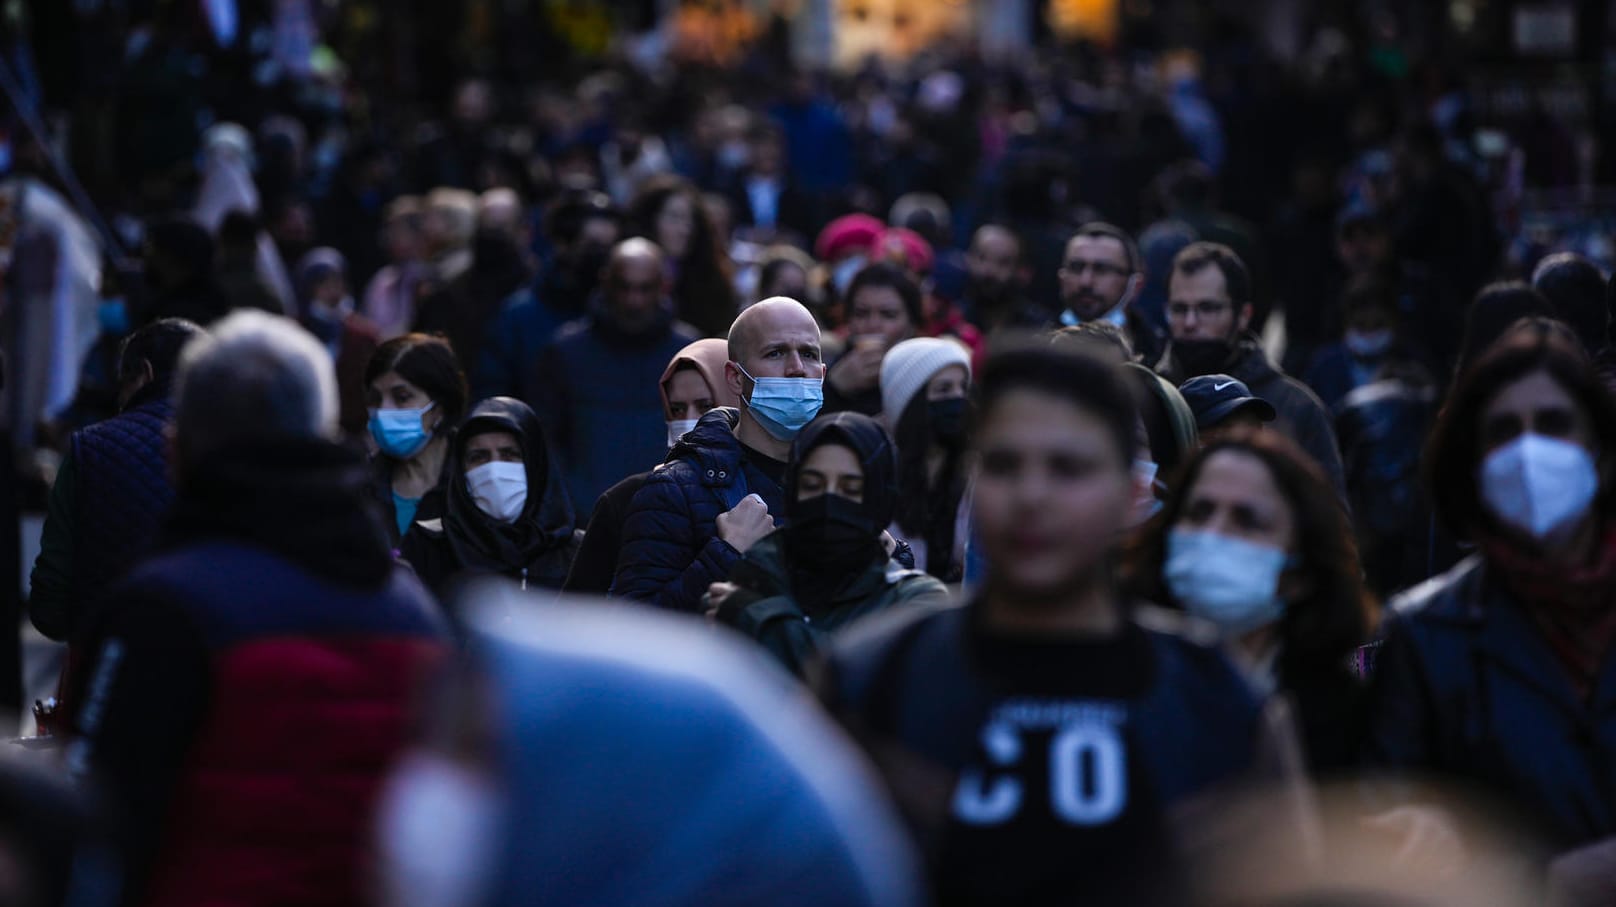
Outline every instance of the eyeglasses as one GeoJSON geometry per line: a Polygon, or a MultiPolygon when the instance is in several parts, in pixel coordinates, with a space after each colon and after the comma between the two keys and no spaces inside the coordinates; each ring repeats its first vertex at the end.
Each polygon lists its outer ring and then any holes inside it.
{"type": "Polygon", "coordinates": [[[1115,277],[1124,276],[1130,273],[1127,268],[1109,263],[1103,262],[1091,262],[1079,260],[1071,260],[1063,263],[1061,267],[1066,272],[1075,276],[1080,275],[1086,270],[1091,271],[1098,277],[1115,277]]]}
{"type": "Polygon", "coordinates": [[[1231,306],[1230,302],[1210,300],[1204,300],[1194,303],[1174,302],[1167,304],[1168,317],[1181,320],[1188,317],[1193,312],[1198,318],[1206,319],[1215,317],[1229,310],[1231,306]]]}

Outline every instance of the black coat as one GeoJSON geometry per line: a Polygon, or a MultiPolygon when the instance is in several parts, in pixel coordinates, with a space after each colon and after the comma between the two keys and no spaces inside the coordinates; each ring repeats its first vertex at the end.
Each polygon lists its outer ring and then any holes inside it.
{"type": "Polygon", "coordinates": [[[1405,593],[1392,602],[1371,693],[1367,758],[1370,763],[1402,773],[1442,776],[1478,789],[1515,807],[1555,849],[1564,850],[1616,835],[1616,658],[1607,654],[1588,702],[1582,701],[1543,634],[1520,602],[1503,589],[1481,557],[1471,557],[1449,572],[1405,593]]]}
{"type": "Polygon", "coordinates": [[[616,571],[624,524],[634,497],[650,476],[649,472],[629,476],[603,493],[597,501],[562,590],[571,593],[607,595],[616,571]]]}
{"type": "MultiPolygon", "coordinates": [[[[1317,396],[1303,384],[1279,370],[1254,340],[1244,340],[1236,347],[1233,357],[1224,367],[1225,373],[1244,382],[1253,395],[1270,403],[1278,413],[1274,428],[1294,441],[1313,458],[1339,493],[1345,498],[1344,471],[1330,413],[1317,396]]],[[[1177,385],[1192,378],[1178,365],[1170,343],[1156,370],[1177,385]]]]}

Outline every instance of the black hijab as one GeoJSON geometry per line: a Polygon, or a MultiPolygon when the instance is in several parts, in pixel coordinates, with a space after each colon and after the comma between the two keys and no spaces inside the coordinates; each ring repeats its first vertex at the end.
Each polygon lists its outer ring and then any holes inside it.
{"type": "Polygon", "coordinates": [[[575,529],[575,514],[558,468],[551,460],[541,424],[532,409],[523,402],[509,397],[492,397],[475,406],[455,436],[450,452],[444,529],[456,558],[463,567],[502,572],[519,570],[532,564],[548,550],[567,544],[575,529]],[[496,431],[515,435],[522,449],[527,476],[527,498],[522,512],[512,523],[499,522],[482,511],[472,498],[465,477],[464,451],[470,438],[496,431]]]}
{"type": "Polygon", "coordinates": [[[886,559],[880,536],[893,519],[898,503],[898,465],[895,445],[879,421],[861,414],[845,411],[817,418],[802,430],[793,444],[785,476],[786,557],[792,571],[792,586],[800,603],[825,601],[866,570],[872,561],[886,559]],[[864,476],[862,502],[842,507],[846,500],[828,490],[826,495],[802,501],[797,500],[801,466],[812,451],[827,444],[839,444],[854,452],[864,476]],[[857,527],[861,540],[858,551],[838,552],[844,556],[827,557],[826,540],[818,539],[819,528],[830,520],[857,527]],[[825,569],[833,565],[843,569],[825,569]]]}

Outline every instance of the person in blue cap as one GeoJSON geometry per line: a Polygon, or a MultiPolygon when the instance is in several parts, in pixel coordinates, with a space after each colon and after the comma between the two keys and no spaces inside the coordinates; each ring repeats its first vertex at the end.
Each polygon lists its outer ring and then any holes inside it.
{"type": "Polygon", "coordinates": [[[1271,403],[1253,394],[1244,382],[1224,373],[1194,377],[1179,386],[1181,394],[1194,413],[1198,433],[1203,443],[1237,428],[1251,428],[1273,422],[1277,412],[1271,403]]]}

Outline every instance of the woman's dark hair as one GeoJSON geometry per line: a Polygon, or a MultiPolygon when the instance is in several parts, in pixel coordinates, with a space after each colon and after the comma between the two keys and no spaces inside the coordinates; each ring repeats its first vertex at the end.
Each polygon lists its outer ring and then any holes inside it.
{"type": "Polygon", "coordinates": [[[1061,399],[1100,418],[1111,433],[1124,466],[1130,467],[1136,452],[1136,426],[1138,418],[1133,397],[1122,378],[1120,369],[1089,354],[1061,346],[1052,346],[1046,340],[1022,338],[994,346],[983,369],[979,385],[981,422],[985,422],[1004,395],[1016,391],[1032,391],[1061,399]]]}
{"type": "Polygon", "coordinates": [[[469,394],[466,381],[455,353],[447,340],[440,336],[412,333],[388,340],[379,347],[367,365],[363,380],[366,387],[386,373],[394,372],[420,389],[434,401],[443,414],[443,425],[447,427],[457,426],[465,415],[469,394]]]}
{"type": "Polygon", "coordinates": [[[1524,282],[1511,281],[1488,284],[1479,291],[1466,312],[1464,331],[1459,354],[1457,369],[1461,373],[1517,322],[1524,318],[1553,318],[1553,309],[1547,298],[1524,282]]]}
{"type": "Polygon", "coordinates": [[[886,288],[894,290],[899,296],[911,324],[918,329],[924,322],[921,292],[919,287],[902,268],[890,263],[880,262],[866,266],[857,272],[850,283],[844,298],[847,304],[847,317],[851,319],[852,305],[860,291],[867,288],[886,288]]]}
{"type": "MultiPolygon", "coordinates": [[[[1453,534],[1465,539],[1491,519],[1480,500],[1479,469],[1485,454],[1481,423],[1484,409],[1508,385],[1539,371],[1548,375],[1582,408],[1598,440],[1597,457],[1603,460],[1616,454],[1616,404],[1574,334],[1558,322],[1535,317],[1518,322],[1460,375],[1448,396],[1426,446],[1422,465],[1436,514],[1453,534]]],[[[1595,509],[1608,514],[1616,500],[1616,483],[1602,489],[1595,509]]]]}
{"type": "Polygon", "coordinates": [[[679,317],[698,328],[706,336],[724,336],[739,311],[739,301],[733,286],[733,269],[723,239],[718,237],[699,191],[689,181],[675,175],[659,175],[646,179],[631,204],[628,217],[634,234],[656,242],[656,220],[669,201],[680,194],[687,198],[692,209],[693,227],[690,245],[683,259],[674,262],[677,274],[672,293],[679,317]]]}
{"type": "Polygon", "coordinates": [[[1317,464],[1292,441],[1268,428],[1245,428],[1220,437],[1195,453],[1171,481],[1172,495],[1126,555],[1124,575],[1130,593],[1144,600],[1177,606],[1162,578],[1168,533],[1178,521],[1205,465],[1215,455],[1232,451],[1262,462],[1293,514],[1295,552],[1300,564],[1291,568],[1305,581],[1306,600],[1290,603],[1280,621],[1281,658],[1279,676],[1290,683],[1300,676],[1342,670],[1348,655],[1366,641],[1375,615],[1375,604],[1365,585],[1352,530],[1339,498],[1317,464]]]}
{"type": "Polygon", "coordinates": [[[896,521],[906,537],[924,539],[927,545],[927,571],[940,577],[957,566],[951,562],[956,519],[969,477],[963,443],[947,447],[943,464],[935,485],[929,481],[927,462],[934,435],[927,395],[923,392],[914,395],[898,419],[895,435],[898,455],[898,489],[896,521]]]}

